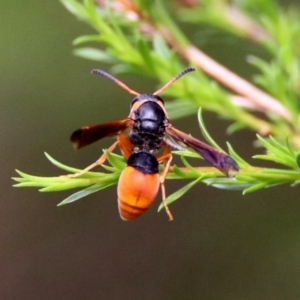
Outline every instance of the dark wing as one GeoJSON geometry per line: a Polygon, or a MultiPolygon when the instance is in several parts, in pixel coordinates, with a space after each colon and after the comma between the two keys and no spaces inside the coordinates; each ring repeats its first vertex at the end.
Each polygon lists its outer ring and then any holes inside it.
{"type": "Polygon", "coordinates": [[[70,139],[76,149],[83,147],[92,143],[105,137],[114,136],[121,132],[125,130],[130,126],[132,121],[127,118],[125,119],[119,120],[103,124],[96,125],[83,127],[73,132],[70,139]]]}
{"type": "Polygon", "coordinates": [[[191,148],[201,155],[204,159],[222,172],[229,177],[233,176],[239,169],[237,163],[229,156],[225,153],[218,150],[208,145],[177,129],[171,126],[166,128],[167,134],[168,134],[166,142],[168,142],[168,138],[170,146],[174,145],[174,143],[179,145],[179,148],[182,148],[182,143],[186,146],[191,148]]]}

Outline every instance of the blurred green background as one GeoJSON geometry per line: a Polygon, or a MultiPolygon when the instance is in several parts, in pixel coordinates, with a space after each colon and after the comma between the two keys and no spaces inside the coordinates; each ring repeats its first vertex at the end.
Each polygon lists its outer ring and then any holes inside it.
{"type": "MultiPolygon", "coordinates": [[[[298,189],[282,186],[245,196],[238,192],[217,190],[200,184],[170,208],[176,220],[168,223],[166,213],[156,213],[159,201],[142,217],[133,222],[123,222],[118,216],[115,187],[95,194],[73,204],[60,207],[55,206],[70,193],[43,194],[34,189],[13,189],[11,177],[16,176],[16,168],[28,173],[44,176],[59,175],[59,171],[45,159],[42,152],[46,151],[59,161],[82,168],[94,161],[100,156],[102,149],[108,147],[112,141],[106,140],[76,152],[72,149],[69,138],[71,132],[81,126],[105,122],[127,116],[131,97],[120,89],[102,78],[90,75],[91,68],[110,68],[94,62],[83,60],[72,55],[72,40],[79,35],[92,32],[86,25],[75,20],[58,1],[25,1],[9,0],[1,2],[0,17],[1,54],[0,59],[1,184],[0,213],[0,300],[39,299],[236,299],[242,300],[256,299],[300,299],[300,205],[298,189]]],[[[247,53],[260,51],[253,45],[239,44],[229,38],[223,37],[203,46],[205,51],[249,79],[253,71],[245,62],[247,53]]],[[[229,124],[204,111],[205,122],[212,136],[218,141],[230,140],[236,150],[249,160],[254,151],[252,147],[254,133],[240,132],[231,137],[225,136],[225,127],[229,124]]],[[[157,83],[141,76],[118,76],[134,89],[143,92],[151,92],[157,88],[157,83]]],[[[196,115],[186,119],[172,122],[179,128],[200,137],[196,115]]],[[[170,193],[187,182],[167,181],[167,190],[170,193]]],[[[195,42],[201,43],[199,33],[195,32],[192,36],[195,42]]]]}

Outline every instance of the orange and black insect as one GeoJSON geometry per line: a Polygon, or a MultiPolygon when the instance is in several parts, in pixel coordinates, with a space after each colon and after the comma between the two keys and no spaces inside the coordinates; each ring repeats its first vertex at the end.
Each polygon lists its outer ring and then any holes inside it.
{"type": "MultiPolygon", "coordinates": [[[[225,174],[226,176],[230,176],[239,170],[238,165],[230,156],[208,145],[173,127],[168,118],[167,112],[164,106],[164,100],[157,95],[166,89],[175,81],[185,74],[195,70],[194,68],[187,68],[173,78],[159,90],[152,94],[141,94],[131,89],[123,83],[111,75],[101,70],[92,70],[92,73],[100,75],[112,81],[131,94],[136,95],[131,104],[131,110],[127,118],[103,124],[84,127],[74,132],[70,138],[75,148],[81,148],[105,137],[116,136],[118,140],[107,151],[112,152],[118,145],[127,160],[127,166],[121,174],[118,184],[118,205],[121,218],[125,220],[132,220],[136,218],[146,211],[156,198],[160,185],[162,192],[162,200],[164,204],[170,220],[173,218],[165,202],[166,197],[164,182],[172,160],[171,147],[183,150],[190,148],[200,154],[205,160],[225,174]],[[160,175],[159,171],[159,164],[164,163],[164,168],[160,175]],[[161,149],[165,150],[160,156],[156,156],[161,149]]],[[[104,153],[97,161],[73,176],[75,177],[79,176],[98,165],[103,164],[106,159],[106,155],[104,153]]]]}

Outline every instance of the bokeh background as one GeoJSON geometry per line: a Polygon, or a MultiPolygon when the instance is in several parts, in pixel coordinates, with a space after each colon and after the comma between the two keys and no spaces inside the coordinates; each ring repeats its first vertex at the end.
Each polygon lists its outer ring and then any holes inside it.
{"type": "MultiPolygon", "coordinates": [[[[170,207],[175,218],[174,222],[168,222],[166,214],[156,212],[159,201],[142,217],[133,222],[123,222],[118,216],[115,187],[99,192],[75,203],[61,207],[55,206],[70,193],[40,193],[35,189],[22,189],[12,188],[16,168],[31,174],[50,176],[61,173],[44,158],[44,150],[61,162],[82,168],[98,158],[102,150],[110,145],[111,140],[104,140],[77,152],[73,150],[69,141],[70,133],[80,126],[104,122],[127,116],[131,97],[123,91],[99,77],[90,75],[91,68],[103,68],[109,71],[109,66],[81,59],[72,55],[72,40],[79,35],[92,32],[90,28],[74,19],[58,1],[33,1],[2,0],[0,12],[0,126],[1,187],[0,200],[0,300],[41,299],[235,299],[243,300],[256,299],[300,299],[300,210],[299,187],[281,186],[245,196],[238,192],[221,191],[201,184],[170,207]]],[[[247,53],[260,54],[255,45],[239,43],[223,35],[202,43],[200,31],[190,34],[194,42],[201,44],[205,51],[245,77],[250,78],[254,71],[245,62],[247,53]]],[[[242,156],[250,160],[255,151],[252,147],[254,133],[242,131],[230,137],[225,136],[225,122],[212,114],[205,112],[204,116],[207,127],[215,139],[223,145],[225,140],[229,140],[242,156]]],[[[143,92],[152,92],[157,86],[157,82],[138,76],[121,76],[123,80],[134,89],[143,92]]],[[[172,122],[179,128],[200,137],[196,116],[172,122]]],[[[166,182],[169,194],[187,182],[166,182]]],[[[207,30],[206,34],[217,34],[207,30]]]]}

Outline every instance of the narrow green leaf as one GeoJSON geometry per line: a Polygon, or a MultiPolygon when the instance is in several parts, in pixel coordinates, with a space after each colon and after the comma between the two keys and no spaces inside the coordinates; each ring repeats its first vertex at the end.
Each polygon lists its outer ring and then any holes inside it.
{"type": "Polygon", "coordinates": [[[243,159],[237,154],[229,142],[226,143],[228,148],[229,154],[238,164],[241,167],[246,168],[244,167],[249,167],[250,165],[243,159]]]}
{"type": "Polygon", "coordinates": [[[198,153],[187,150],[182,150],[184,151],[178,150],[174,151],[172,151],[172,155],[173,154],[185,157],[195,158],[199,159],[203,159],[198,153]]]}
{"type": "Polygon", "coordinates": [[[115,167],[103,164],[102,163],[101,168],[102,168],[111,173],[114,173],[119,172],[115,167]]]}
{"type": "Polygon", "coordinates": [[[195,174],[199,175],[199,172],[190,164],[188,162],[182,155],[181,158],[181,159],[186,168],[188,168],[190,172],[194,173],[195,174]]]}
{"type": "MultiPolygon", "coordinates": [[[[187,192],[194,186],[199,182],[203,180],[206,177],[204,176],[200,176],[200,177],[180,189],[166,198],[166,202],[168,206],[170,204],[172,203],[177,200],[177,199],[181,197],[187,192]]],[[[159,205],[158,212],[162,210],[164,208],[164,204],[162,203],[159,205]]]]}
{"type": "Polygon", "coordinates": [[[285,143],[286,147],[289,151],[291,155],[295,155],[295,151],[292,149],[289,141],[289,137],[287,136],[285,139],[285,143]]]}
{"type": "Polygon", "coordinates": [[[299,169],[300,167],[300,153],[299,151],[296,155],[296,162],[299,169]]]}
{"type": "Polygon", "coordinates": [[[91,186],[85,189],[75,193],[70,196],[58,204],[57,206],[60,206],[74,202],[80,199],[98,191],[108,187],[116,184],[116,182],[113,182],[109,181],[111,182],[106,182],[105,185],[102,181],[102,184],[97,183],[97,184],[91,186]]]}
{"type": "Polygon", "coordinates": [[[269,184],[265,182],[260,182],[262,183],[255,184],[248,188],[247,188],[243,191],[243,195],[258,191],[263,189],[269,184]]]}
{"type": "Polygon", "coordinates": [[[86,35],[80,36],[75,39],[74,38],[73,45],[77,46],[83,43],[92,42],[100,42],[101,40],[101,38],[99,34],[95,34],[93,35],[86,35]]]}
{"type": "Polygon", "coordinates": [[[67,10],[78,18],[78,19],[83,20],[87,20],[88,18],[88,16],[85,9],[82,4],[75,0],[60,0],[64,6],[65,6],[67,10]]]}
{"type": "Polygon", "coordinates": [[[288,157],[293,159],[293,157],[291,157],[291,155],[290,151],[289,151],[275,140],[275,139],[270,136],[269,135],[269,140],[263,138],[259,135],[257,133],[257,137],[259,140],[264,146],[266,148],[271,152],[278,156],[282,155],[283,156],[288,157]]]}
{"type": "Polygon", "coordinates": [[[86,187],[89,186],[94,183],[93,181],[86,179],[78,179],[74,180],[70,179],[69,181],[62,183],[54,184],[43,188],[38,191],[43,192],[55,192],[73,189],[78,188],[86,187]]]}
{"type": "Polygon", "coordinates": [[[28,181],[24,178],[16,177],[12,177],[11,179],[17,182],[22,183],[22,182],[26,182],[28,181]]]}
{"type": "Polygon", "coordinates": [[[40,187],[45,186],[41,184],[36,182],[31,182],[25,181],[27,182],[23,182],[16,184],[14,184],[13,187],[18,187],[16,188],[21,187],[40,187]]]}
{"type": "Polygon", "coordinates": [[[287,170],[281,169],[269,168],[265,168],[267,169],[263,169],[257,172],[257,174],[262,174],[266,173],[272,175],[281,175],[295,177],[299,177],[300,175],[300,171],[298,170],[287,170]]]}
{"type": "Polygon", "coordinates": [[[26,174],[17,170],[18,174],[23,178],[17,178],[18,184],[14,185],[16,187],[42,187],[41,191],[60,191],[70,189],[85,187],[95,183],[102,179],[100,177],[82,178],[81,177],[77,178],[71,178],[63,176],[53,177],[46,177],[34,176],[26,174]]]}
{"type": "Polygon", "coordinates": [[[96,8],[95,6],[96,4],[94,0],[84,0],[83,2],[87,12],[90,14],[88,15],[94,15],[96,12],[96,8]]]}
{"type": "MultiPolygon", "coordinates": [[[[297,167],[296,160],[295,162],[295,157],[291,157],[291,156],[288,151],[288,154],[286,154],[286,151],[281,151],[280,147],[275,146],[270,142],[258,135],[257,136],[258,140],[262,143],[264,147],[274,154],[274,160],[273,158],[272,160],[273,156],[269,155],[266,155],[270,157],[269,161],[270,160],[271,160],[275,161],[275,157],[276,158],[276,162],[282,163],[282,164],[290,166],[294,168],[297,167]]],[[[261,159],[262,159],[262,156],[257,155],[254,157],[261,159]]]]}
{"type": "Polygon", "coordinates": [[[242,123],[238,122],[236,122],[228,126],[227,131],[226,129],[227,134],[231,135],[232,134],[236,132],[245,128],[246,128],[246,125],[242,123]]]}
{"type": "Polygon", "coordinates": [[[182,178],[190,178],[190,177],[194,178],[194,174],[193,172],[192,176],[190,172],[185,172],[183,171],[175,165],[171,167],[173,168],[172,169],[173,173],[168,173],[167,178],[171,178],[174,177],[173,175],[174,173],[176,179],[177,178],[179,179],[182,178]]]}
{"type": "Polygon", "coordinates": [[[36,182],[40,186],[47,185],[60,182],[64,182],[66,179],[62,177],[57,176],[55,177],[47,177],[35,176],[27,174],[18,170],[15,171],[23,178],[22,182],[36,182]]]}
{"type": "Polygon", "coordinates": [[[295,182],[291,184],[291,187],[294,187],[300,184],[300,180],[299,180],[295,181],[295,182]]]}
{"type": "Polygon", "coordinates": [[[289,156],[293,155],[294,157],[295,153],[291,152],[291,148],[284,146],[275,139],[274,137],[270,136],[269,137],[270,141],[272,142],[274,146],[282,152],[289,156]]]}
{"type": "Polygon", "coordinates": [[[165,41],[166,40],[162,38],[161,35],[157,34],[155,34],[153,38],[153,44],[155,53],[156,53],[164,60],[170,60],[171,56],[171,54],[170,50],[165,41]]]}
{"type": "Polygon", "coordinates": [[[253,174],[249,175],[237,174],[237,176],[235,178],[239,181],[237,182],[246,183],[256,184],[257,182],[257,178],[255,178],[253,174]]]}
{"type": "Polygon", "coordinates": [[[107,156],[107,158],[110,164],[116,169],[120,171],[122,171],[126,166],[127,165],[123,156],[118,155],[114,153],[112,153],[106,150],[105,152],[107,156]]]}
{"type": "Polygon", "coordinates": [[[82,47],[84,48],[79,48],[74,50],[73,52],[75,55],[80,57],[86,59],[108,63],[113,63],[116,61],[112,56],[108,54],[108,52],[100,50],[95,48],[89,47],[82,47]]]}
{"type": "Polygon", "coordinates": [[[243,190],[253,185],[249,183],[245,183],[237,181],[235,178],[211,178],[203,181],[205,183],[210,186],[212,186],[219,189],[230,190],[243,190]]]}
{"type": "Polygon", "coordinates": [[[147,66],[148,69],[154,73],[155,73],[155,64],[152,57],[150,48],[149,46],[144,39],[140,38],[138,41],[137,45],[139,52],[142,57],[144,61],[147,66]]]}
{"type": "Polygon", "coordinates": [[[214,141],[208,132],[204,124],[204,122],[202,116],[202,112],[201,108],[199,108],[198,113],[198,121],[200,125],[200,128],[204,137],[208,143],[217,149],[223,152],[224,152],[220,146],[214,141]]]}
{"type": "Polygon", "coordinates": [[[256,159],[272,161],[280,164],[288,166],[292,168],[295,168],[296,161],[286,158],[281,158],[277,156],[265,155],[254,155],[253,158],[256,159]]]}
{"type": "MultiPolygon", "coordinates": [[[[78,169],[66,166],[61,163],[57,161],[48,154],[49,153],[44,152],[44,153],[47,158],[53,165],[70,173],[77,173],[81,171],[81,169],[78,169]]],[[[87,172],[80,176],[81,177],[88,177],[86,178],[93,177],[101,177],[106,175],[105,173],[95,172],[87,172]]]]}

